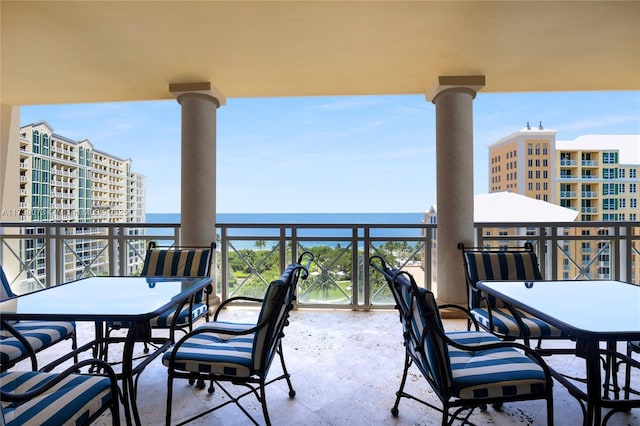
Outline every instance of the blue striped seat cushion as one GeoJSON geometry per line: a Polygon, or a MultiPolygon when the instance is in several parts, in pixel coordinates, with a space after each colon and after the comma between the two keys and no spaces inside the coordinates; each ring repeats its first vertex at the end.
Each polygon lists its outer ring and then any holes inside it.
{"type": "MultiPolygon", "coordinates": [[[[204,315],[208,309],[205,303],[194,303],[192,312],[189,310],[189,305],[187,304],[182,308],[176,323],[177,327],[189,325],[189,313],[191,312],[191,317],[192,321],[195,321],[204,315]]],[[[176,312],[175,309],[171,309],[156,317],[152,318],[149,324],[153,327],[167,328],[171,326],[174,317],[176,312]]],[[[108,326],[113,328],[128,327],[128,323],[123,321],[109,321],[108,326]]]]}
{"type": "MultiPolygon", "coordinates": [[[[237,323],[221,321],[212,321],[202,324],[198,329],[209,328],[214,328],[218,330],[227,330],[231,331],[242,332],[256,326],[256,323],[237,323]]],[[[234,337],[234,335],[230,334],[221,333],[220,331],[216,331],[216,335],[220,338],[224,340],[228,340],[234,337]]]]}
{"type": "MultiPolygon", "coordinates": [[[[66,338],[72,335],[75,329],[75,323],[67,321],[19,321],[10,325],[27,340],[35,351],[42,349],[66,338]]],[[[16,338],[6,329],[0,328],[0,360],[3,364],[20,358],[28,354],[27,350],[21,342],[16,338]]]]}
{"type": "MultiPolygon", "coordinates": [[[[192,335],[178,348],[173,366],[175,370],[182,371],[206,373],[237,377],[248,377],[253,374],[252,361],[252,351],[255,333],[240,336],[236,336],[225,339],[214,333],[205,332],[192,335]]],[[[172,351],[168,351],[163,356],[163,364],[168,367],[172,351]]],[[[200,331],[206,324],[195,329],[194,331],[200,331]]]]}
{"type": "MultiPolygon", "coordinates": [[[[23,403],[14,403],[2,402],[2,413],[6,426],[39,425],[68,425],[85,424],[89,418],[110,402],[112,398],[109,378],[104,377],[87,375],[70,375],[48,391],[23,403]]],[[[58,374],[26,371],[11,371],[0,374],[1,391],[15,393],[22,393],[32,390],[38,386],[53,379],[58,374]]]]}
{"type": "MultiPolygon", "coordinates": [[[[546,381],[543,369],[523,354],[513,348],[500,348],[474,352],[460,350],[452,346],[448,346],[452,376],[452,388],[455,396],[462,399],[477,399],[510,396],[528,395],[545,391],[546,381]]],[[[451,332],[447,334],[451,339],[464,344],[475,345],[492,341],[495,337],[479,332],[451,332]]]]}
{"type": "MultiPolygon", "coordinates": [[[[203,303],[193,303],[193,310],[190,311],[188,303],[185,305],[179,314],[176,324],[178,326],[188,325],[189,321],[189,312],[191,315],[191,320],[194,321],[204,315],[207,310],[207,306],[203,303]]],[[[152,319],[150,323],[152,327],[170,327],[176,313],[176,309],[172,309],[165,312],[159,316],[152,319]]]]}
{"type": "MultiPolygon", "coordinates": [[[[568,337],[568,335],[558,328],[549,324],[544,321],[532,316],[522,310],[517,310],[524,327],[529,332],[529,337],[534,338],[568,337]]],[[[498,333],[510,337],[517,338],[521,336],[520,330],[517,322],[508,308],[492,308],[491,310],[493,323],[492,332],[498,333]]],[[[471,312],[475,319],[483,326],[488,329],[490,328],[489,315],[487,309],[483,308],[476,308],[471,310],[471,312]]]]}

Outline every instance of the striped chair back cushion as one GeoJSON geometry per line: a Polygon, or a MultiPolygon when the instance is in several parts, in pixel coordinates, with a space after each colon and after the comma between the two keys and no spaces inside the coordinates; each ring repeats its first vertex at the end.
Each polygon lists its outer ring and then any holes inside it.
{"type": "Polygon", "coordinates": [[[279,336],[278,328],[281,328],[283,322],[286,316],[290,302],[288,301],[290,286],[288,282],[278,278],[270,283],[263,300],[260,313],[257,320],[257,325],[263,321],[269,321],[266,325],[256,331],[253,344],[253,355],[254,369],[258,371],[265,368],[264,362],[268,362],[276,348],[275,344],[279,336]]]}
{"type": "MultiPolygon", "coordinates": [[[[10,285],[7,278],[1,265],[0,266],[0,302],[7,299],[16,296],[11,289],[10,285]]],[[[17,323],[17,320],[5,320],[5,322],[11,325],[17,323]]],[[[2,330],[1,325],[0,330],[2,330]]]]}
{"type": "Polygon", "coordinates": [[[211,253],[211,249],[149,249],[147,251],[141,275],[149,277],[160,276],[183,277],[197,277],[206,276],[209,272],[209,260],[211,253]]]}
{"type": "MultiPolygon", "coordinates": [[[[197,249],[153,249],[151,248],[147,250],[141,275],[148,277],[166,276],[175,277],[198,277],[207,276],[211,273],[209,269],[210,265],[211,249],[207,248],[197,249]]],[[[195,301],[199,303],[203,300],[204,293],[201,289],[195,296],[195,301]]]]}
{"type": "MultiPolygon", "coordinates": [[[[492,280],[541,280],[542,278],[539,268],[536,253],[527,251],[513,252],[504,251],[506,252],[468,252],[464,253],[468,267],[468,272],[471,283],[475,284],[479,281],[492,280]]],[[[480,302],[472,291],[471,296],[470,305],[472,309],[480,307],[480,302]]],[[[489,297],[489,302],[492,307],[502,307],[505,306],[494,298],[489,297]]]]}
{"type": "Polygon", "coordinates": [[[15,295],[11,289],[10,285],[2,267],[1,265],[0,267],[0,301],[5,300],[11,297],[14,297],[15,295]]]}
{"type": "Polygon", "coordinates": [[[434,327],[444,333],[444,327],[433,294],[425,289],[419,288],[411,282],[407,275],[398,273],[400,271],[395,271],[394,285],[401,296],[401,319],[409,340],[405,342],[405,346],[412,354],[415,360],[420,362],[419,367],[424,374],[437,384],[440,389],[447,389],[452,383],[450,366],[447,361],[448,357],[447,347],[443,339],[435,332],[434,327]],[[423,346],[422,341],[422,334],[426,334],[423,346]],[[404,324],[404,318],[408,318],[408,323],[404,324]]]}

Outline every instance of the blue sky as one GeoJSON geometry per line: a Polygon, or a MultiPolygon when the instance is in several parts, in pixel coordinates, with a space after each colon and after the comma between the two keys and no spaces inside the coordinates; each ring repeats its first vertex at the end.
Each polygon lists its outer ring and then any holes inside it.
{"type": "MultiPolygon", "coordinates": [[[[231,99],[217,112],[217,212],[224,213],[320,212],[423,212],[436,202],[435,106],[422,95],[231,99]],[[394,206],[382,201],[381,194],[387,200],[394,199],[394,206]]],[[[121,158],[131,158],[133,170],[146,176],[147,213],[178,213],[180,208],[180,107],[174,99],[167,101],[35,106],[22,106],[21,125],[46,120],[57,134],[76,140],[90,139],[95,148],[121,158]]],[[[591,92],[488,94],[480,92],[474,102],[474,192],[483,193],[488,191],[488,145],[524,127],[527,121],[558,131],[557,140],[570,140],[585,134],[640,134],[640,92],[591,92]]]]}

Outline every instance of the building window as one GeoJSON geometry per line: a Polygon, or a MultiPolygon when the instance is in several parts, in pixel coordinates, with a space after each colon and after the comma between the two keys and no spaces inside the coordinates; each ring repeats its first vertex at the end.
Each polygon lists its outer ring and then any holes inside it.
{"type": "Polygon", "coordinates": [[[619,178],[625,178],[625,169],[621,168],[619,170],[619,178]]]}
{"type": "Polygon", "coordinates": [[[619,186],[619,193],[625,193],[625,185],[624,183],[620,183],[619,186]]]}
{"type": "Polygon", "coordinates": [[[633,198],[631,199],[630,200],[630,208],[637,208],[637,199],[633,198]]]}
{"type": "Polygon", "coordinates": [[[616,193],[616,184],[610,183],[608,184],[603,184],[603,195],[615,195],[616,193]]]}
{"type": "Polygon", "coordinates": [[[536,155],[540,155],[540,145],[536,145],[535,149],[535,153],[536,155]]]}
{"type": "Polygon", "coordinates": [[[533,167],[533,161],[534,160],[530,159],[528,161],[528,167],[533,167]]]}
{"type": "Polygon", "coordinates": [[[622,209],[626,208],[626,200],[625,198],[621,198],[619,201],[619,207],[622,209]]]}
{"type": "Polygon", "coordinates": [[[614,152],[604,152],[603,155],[603,163],[606,164],[614,164],[617,162],[616,159],[616,153],[614,152]]]}
{"type": "Polygon", "coordinates": [[[635,168],[631,168],[630,170],[629,168],[629,178],[632,179],[636,179],[636,170],[635,168]]]}
{"type": "Polygon", "coordinates": [[[615,199],[603,199],[603,210],[615,210],[615,199]]]}
{"type": "Polygon", "coordinates": [[[615,179],[616,175],[615,170],[617,169],[611,168],[604,168],[603,171],[603,179],[615,179]]]}
{"type": "Polygon", "coordinates": [[[633,222],[637,221],[637,214],[635,213],[631,213],[630,216],[629,220],[633,222]]]}
{"type": "Polygon", "coordinates": [[[625,218],[625,214],[619,214],[619,219],[620,221],[624,221],[626,220],[625,218]]]}
{"type": "Polygon", "coordinates": [[[637,189],[637,184],[633,183],[632,182],[629,186],[630,191],[629,192],[633,194],[636,193],[637,189]]]}
{"type": "Polygon", "coordinates": [[[528,146],[527,151],[528,155],[532,155],[533,151],[533,147],[532,144],[528,144],[528,146]]]}

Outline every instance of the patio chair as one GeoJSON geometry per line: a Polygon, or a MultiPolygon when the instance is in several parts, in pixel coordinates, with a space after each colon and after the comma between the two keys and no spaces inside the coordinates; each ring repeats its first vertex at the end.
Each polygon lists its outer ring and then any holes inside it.
{"type": "Polygon", "coordinates": [[[463,262],[468,290],[468,309],[483,329],[501,338],[508,340],[522,339],[526,345],[530,347],[530,339],[538,339],[537,349],[546,353],[573,353],[575,349],[556,349],[550,350],[541,348],[541,339],[568,339],[569,337],[559,329],[543,321],[520,310],[513,309],[501,301],[491,296],[487,297],[477,288],[476,282],[487,280],[503,280],[507,281],[542,280],[537,258],[531,243],[525,243],[524,247],[515,247],[496,249],[491,249],[480,247],[466,247],[461,242],[458,246],[462,253],[463,262]]]}
{"type": "Polygon", "coordinates": [[[111,411],[112,425],[119,426],[119,397],[116,377],[112,368],[104,362],[94,359],[88,359],[75,364],[61,372],[17,371],[7,371],[0,373],[0,424],[5,426],[42,425],[89,425],[108,409],[111,411]],[[101,369],[106,375],[90,375],[77,373],[81,368],[91,366],[101,369]]]}
{"type": "MultiPolygon", "coordinates": [[[[76,331],[76,324],[71,321],[42,321],[38,320],[20,321],[0,319],[0,371],[6,371],[22,360],[31,359],[31,367],[33,371],[38,369],[37,353],[62,341],[70,339],[73,351],[77,348],[76,331]]],[[[1,265],[0,268],[0,302],[15,297],[1,265]]]]}
{"type": "Polygon", "coordinates": [[[259,424],[240,403],[241,398],[251,394],[255,395],[261,404],[265,423],[271,425],[268,411],[265,391],[267,385],[280,380],[286,380],[289,391],[289,395],[292,399],[295,394],[285,362],[282,345],[283,331],[288,324],[289,311],[293,308],[298,278],[306,279],[308,275],[308,267],[301,265],[302,258],[308,255],[306,251],[295,263],[289,265],[280,277],[270,283],[263,299],[244,297],[236,297],[229,299],[219,306],[215,313],[213,322],[199,326],[176,343],[163,357],[163,364],[168,367],[168,383],[166,425],[170,425],[173,394],[173,379],[184,378],[202,383],[210,379],[209,393],[214,393],[215,385],[229,398],[186,421],[191,421],[232,403],[236,405],[254,424],[259,424]],[[255,324],[241,324],[218,321],[219,313],[230,303],[238,301],[260,303],[261,308],[255,324]],[[282,366],[282,374],[267,381],[270,366],[277,353],[282,366]],[[234,396],[222,383],[243,386],[250,390],[234,396]]]}
{"type": "MultiPolygon", "coordinates": [[[[487,404],[493,404],[496,408],[507,402],[541,399],[546,401],[547,424],[553,425],[553,382],[550,370],[540,355],[532,349],[516,342],[506,342],[491,334],[484,331],[445,332],[439,310],[432,292],[418,287],[412,275],[405,271],[389,268],[381,257],[373,256],[369,264],[383,275],[396,300],[402,326],[405,351],[405,361],[402,379],[391,414],[395,417],[399,415],[399,403],[402,398],[412,399],[424,405],[442,412],[442,425],[452,424],[456,419],[466,424],[475,408],[486,409],[487,404]],[[418,368],[440,400],[442,408],[405,391],[409,368],[413,365],[418,368]]],[[[442,305],[450,308],[456,305],[442,305]]]]}
{"type": "MultiPolygon", "coordinates": [[[[185,246],[159,247],[152,241],[148,246],[141,275],[147,277],[197,277],[210,276],[213,256],[215,251],[215,243],[211,243],[209,247],[185,246]]],[[[179,330],[188,334],[193,328],[193,323],[204,316],[208,322],[209,314],[209,297],[214,288],[210,285],[203,291],[197,293],[185,304],[176,308],[172,308],[150,320],[151,329],[169,329],[171,342],[175,342],[175,331],[179,330]]],[[[106,338],[112,331],[128,327],[127,323],[112,321],[107,323],[106,338]]],[[[146,341],[144,352],[148,352],[148,347],[146,341]]]]}
{"type": "MultiPolygon", "coordinates": [[[[630,394],[640,395],[640,391],[635,389],[631,388],[631,371],[632,366],[630,362],[627,362],[626,365],[624,390],[625,394],[625,399],[629,399],[630,394]]],[[[634,352],[640,354],[640,341],[631,341],[627,343],[627,357],[631,358],[634,352]]],[[[640,367],[635,366],[639,369],[640,372],[640,367]]]]}

